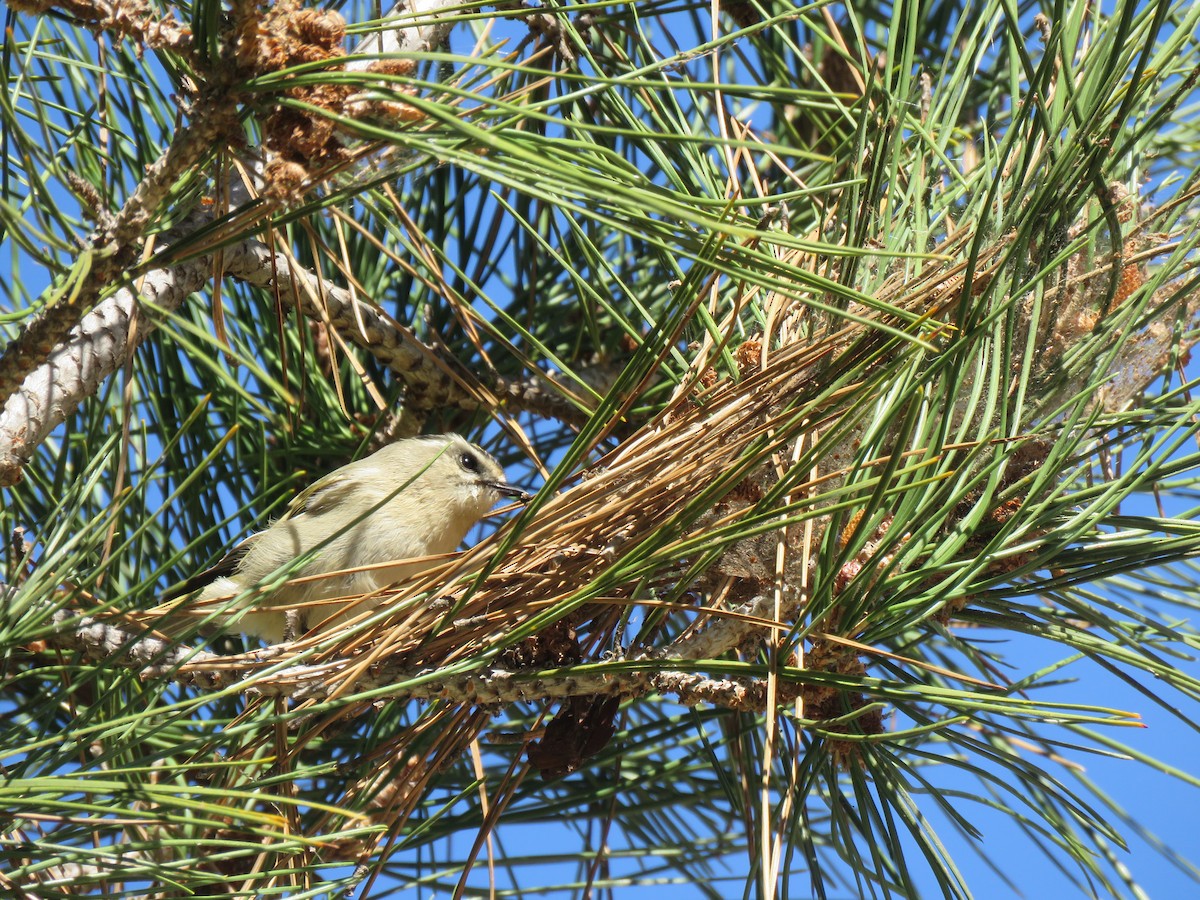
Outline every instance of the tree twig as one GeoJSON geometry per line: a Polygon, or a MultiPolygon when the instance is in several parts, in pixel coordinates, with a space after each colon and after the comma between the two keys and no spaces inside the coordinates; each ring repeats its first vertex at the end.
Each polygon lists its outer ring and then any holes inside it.
{"type": "MultiPolygon", "coordinates": [[[[767,697],[763,686],[750,679],[717,679],[677,670],[656,671],[654,665],[700,659],[724,646],[735,640],[745,640],[757,627],[742,620],[738,629],[723,627],[731,623],[720,621],[682,645],[648,651],[624,662],[646,663],[645,668],[579,673],[567,668],[558,671],[537,667],[516,670],[494,665],[478,671],[439,676],[436,669],[419,669],[384,662],[356,676],[355,689],[397,699],[435,699],[474,705],[497,706],[520,701],[599,695],[643,696],[652,693],[671,695],[687,706],[705,703],[736,709],[762,709],[767,697]]],[[[51,619],[58,630],[48,641],[58,648],[82,652],[92,661],[136,669],[141,678],[166,678],[212,691],[236,686],[259,695],[320,701],[340,688],[340,673],[358,662],[354,659],[298,664],[264,672],[262,667],[287,651],[284,646],[268,648],[238,657],[229,657],[129,630],[118,623],[59,609],[51,619]]],[[[770,600],[759,596],[744,606],[748,615],[770,600]]]]}

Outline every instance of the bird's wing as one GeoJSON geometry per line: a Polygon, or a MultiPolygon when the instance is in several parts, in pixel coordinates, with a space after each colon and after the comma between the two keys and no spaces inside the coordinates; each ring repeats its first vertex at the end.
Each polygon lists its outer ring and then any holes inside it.
{"type": "Polygon", "coordinates": [[[236,545],[217,563],[209,568],[192,576],[177,586],[170,589],[160,597],[164,601],[188,595],[210,584],[219,578],[234,575],[238,565],[248,552],[252,544],[260,535],[254,533],[236,545]]]}
{"type": "Polygon", "coordinates": [[[357,482],[342,469],[328,474],[305,489],[290,502],[287,510],[279,521],[284,521],[302,515],[318,516],[348,501],[349,497],[357,490],[357,482]]]}
{"type": "MultiPolygon", "coordinates": [[[[344,470],[338,470],[318,480],[293,498],[284,514],[278,521],[293,519],[301,515],[317,516],[346,502],[357,488],[354,480],[346,477],[344,470]]],[[[215,565],[191,577],[161,597],[165,601],[184,596],[209,585],[219,578],[234,575],[240,563],[252,545],[264,532],[259,532],[248,537],[235,546],[215,565]]]]}

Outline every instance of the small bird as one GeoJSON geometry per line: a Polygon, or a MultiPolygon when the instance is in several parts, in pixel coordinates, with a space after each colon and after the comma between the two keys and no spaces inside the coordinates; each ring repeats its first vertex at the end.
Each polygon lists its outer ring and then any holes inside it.
{"type": "Polygon", "coordinates": [[[381,600],[357,602],[358,596],[410,578],[437,564],[438,560],[421,558],[455,551],[470,528],[502,498],[532,499],[524,489],[506,482],[503,469],[485,450],[454,433],[401,440],[323,477],[293,499],[284,515],[263,531],[246,538],[217,565],[185,582],[172,595],[179,596],[203,589],[194,602],[200,606],[226,600],[258,584],[272,581],[287,573],[288,581],[272,591],[249,596],[245,606],[227,610],[237,630],[275,644],[320,626],[322,630],[377,606],[381,600]],[[303,556],[307,559],[289,568],[289,564],[303,556]],[[295,610],[289,621],[288,607],[295,610]]]}

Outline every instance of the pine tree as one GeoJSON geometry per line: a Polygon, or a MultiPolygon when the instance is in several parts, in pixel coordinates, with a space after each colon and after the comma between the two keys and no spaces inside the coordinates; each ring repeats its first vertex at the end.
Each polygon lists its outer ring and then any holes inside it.
{"type": "Polygon", "coordinates": [[[1195,274],[1200,7],[1186,0],[1057,5],[703,3],[459,5],[427,0],[396,11],[257,3],[10,0],[2,69],[4,300],[0,308],[0,528],[5,536],[0,611],[0,892],[17,897],[388,896],[413,888],[443,895],[622,896],[669,882],[689,896],[969,896],[968,862],[1028,891],[1023,864],[981,837],[980,821],[1006,820],[1087,896],[1135,895],[1138,875],[1121,858],[1126,840],[1143,840],[1191,878],[1200,870],[1149,834],[1084,767],[1096,756],[1121,756],[1191,790],[1199,779],[1121,738],[1153,710],[1198,728],[1195,609],[1200,411],[1187,365],[1200,314],[1195,274]],[[401,436],[453,431],[481,444],[537,496],[472,533],[466,550],[361,605],[362,614],[271,647],[238,635],[230,602],[170,594],[268,523],[309,483],[401,436]],[[1138,710],[1093,702],[1108,677],[1137,691],[1138,710]]]}

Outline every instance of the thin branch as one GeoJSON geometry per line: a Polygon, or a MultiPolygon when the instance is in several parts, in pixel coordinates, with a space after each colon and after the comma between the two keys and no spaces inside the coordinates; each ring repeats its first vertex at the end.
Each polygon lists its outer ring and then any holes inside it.
{"type": "Polygon", "coordinates": [[[454,406],[465,409],[490,408],[498,401],[510,410],[529,411],[576,424],[586,421],[589,414],[554,391],[561,390],[550,378],[535,376],[524,381],[471,373],[459,362],[419,340],[412,331],[379,308],[359,299],[352,291],[332,284],[312,270],[296,265],[292,257],[250,239],[224,251],[225,274],[262,289],[276,291],[282,300],[295,306],[303,315],[334,328],[344,340],[361,348],[401,378],[405,385],[405,405],[418,411],[454,406]]]}
{"type": "MultiPolygon", "coordinates": [[[[350,291],[333,285],[260,242],[249,239],[222,251],[223,274],[267,290],[276,290],[305,315],[335,328],[346,340],[366,350],[405,382],[407,406],[421,410],[454,405],[468,410],[491,405],[495,396],[510,410],[529,410],[570,423],[586,421],[587,413],[545,387],[553,383],[536,377],[526,380],[471,376],[462,365],[418,340],[413,333],[378,308],[356,298],[350,291]]],[[[28,374],[0,411],[0,486],[13,485],[39,445],[110,376],[121,368],[132,350],[129,325],[140,297],[167,311],[177,309],[188,295],[201,290],[213,277],[214,256],[204,256],[167,268],[151,270],[140,281],[140,289],[123,288],[84,316],[41,365],[28,374]]],[[[134,345],[147,337],[158,325],[151,317],[141,317],[134,345]]]]}
{"type": "Polygon", "coordinates": [[[131,339],[130,325],[139,297],[145,297],[162,309],[175,310],[189,294],[201,289],[211,278],[211,259],[199,258],[169,268],[154,270],[146,274],[137,288],[124,287],[83,316],[40,365],[24,377],[17,390],[9,395],[0,413],[0,487],[14,484],[21,478],[21,468],[28,462],[40,444],[83,402],[97,391],[103,381],[122,367],[136,342],[144,339],[157,325],[145,316],[139,322],[136,338],[131,339]]]}
{"type": "MultiPolygon", "coordinates": [[[[0,359],[0,396],[6,404],[38,367],[57,355],[61,364],[63,353],[73,353],[80,370],[90,365],[77,338],[86,338],[88,331],[82,329],[85,312],[95,306],[99,295],[133,263],[133,254],[151,218],[182,173],[193,167],[216,146],[223,146],[234,131],[241,128],[227,101],[216,95],[199,107],[194,121],[179,132],[164,155],[154,163],[111,223],[93,234],[65,289],[42,313],[27,323],[18,336],[5,347],[0,359]]],[[[4,449],[0,448],[0,478],[6,478],[4,449]]],[[[132,308],[132,296],[119,306],[127,311],[132,308]]],[[[130,348],[125,343],[117,369],[130,348]]],[[[95,379],[93,392],[102,379],[95,379]]]]}
{"type": "MultiPolygon", "coordinates": [[[[383,662],[356,676],[355,688],[395,699],[435,699],[473,705],[501,705],[522,701],[598,695],[644,696],[653,693],[673,695],[684,705],[706,703],[739,710],[764,709],[765,687],[750,679],[716,679],[684,672],[643,670],[577,674],[568,669],[556,672],[537,667],[516,670],[494,665],[481,671],[438,677],[436,669],[411,667],[383,662]]],[[[51,618],[57,631],[48,641],[60,649],[79,651],[92,660],[137,669],[141,679],[166,678],[212,691],[237,686],[255,694],[320,701],[337,692],[341,685],[340,673],[358,664],[358,659],[341,659],[319,664],[302,663],[262,675],[260,667],[286,652],[285,646],[268,648],[238,657],[229,657],[145,634],[137,634],[113,622],[60,609],[51,618]]],[[[744,618],[733,629],[723,620],[678,646],[646,652],[630,658],[629,662],[675,663],[706,658],[731,642],[765,630],[744,618]]],[[[769,603],[771,598],[762,595],[743,605],[746,618],[769,603]]]]}
{"type": "Polygon", "coordinates": [[[398,323],[377,307],[361,302],[349,291],[331,284],[315,272],[296,266],[287,254],[273,250],[261,242],[249,240],[225,250],[225,273],[254,286],[275,291],[282,301],[292,304],[306,316],[329,325],[346,339],[365,349],[405,381],[407,402],[423,408],[451,405],[477,406],[479,401],[472,397],[454,366],[416,338],[411,331],[398,323]]]}

